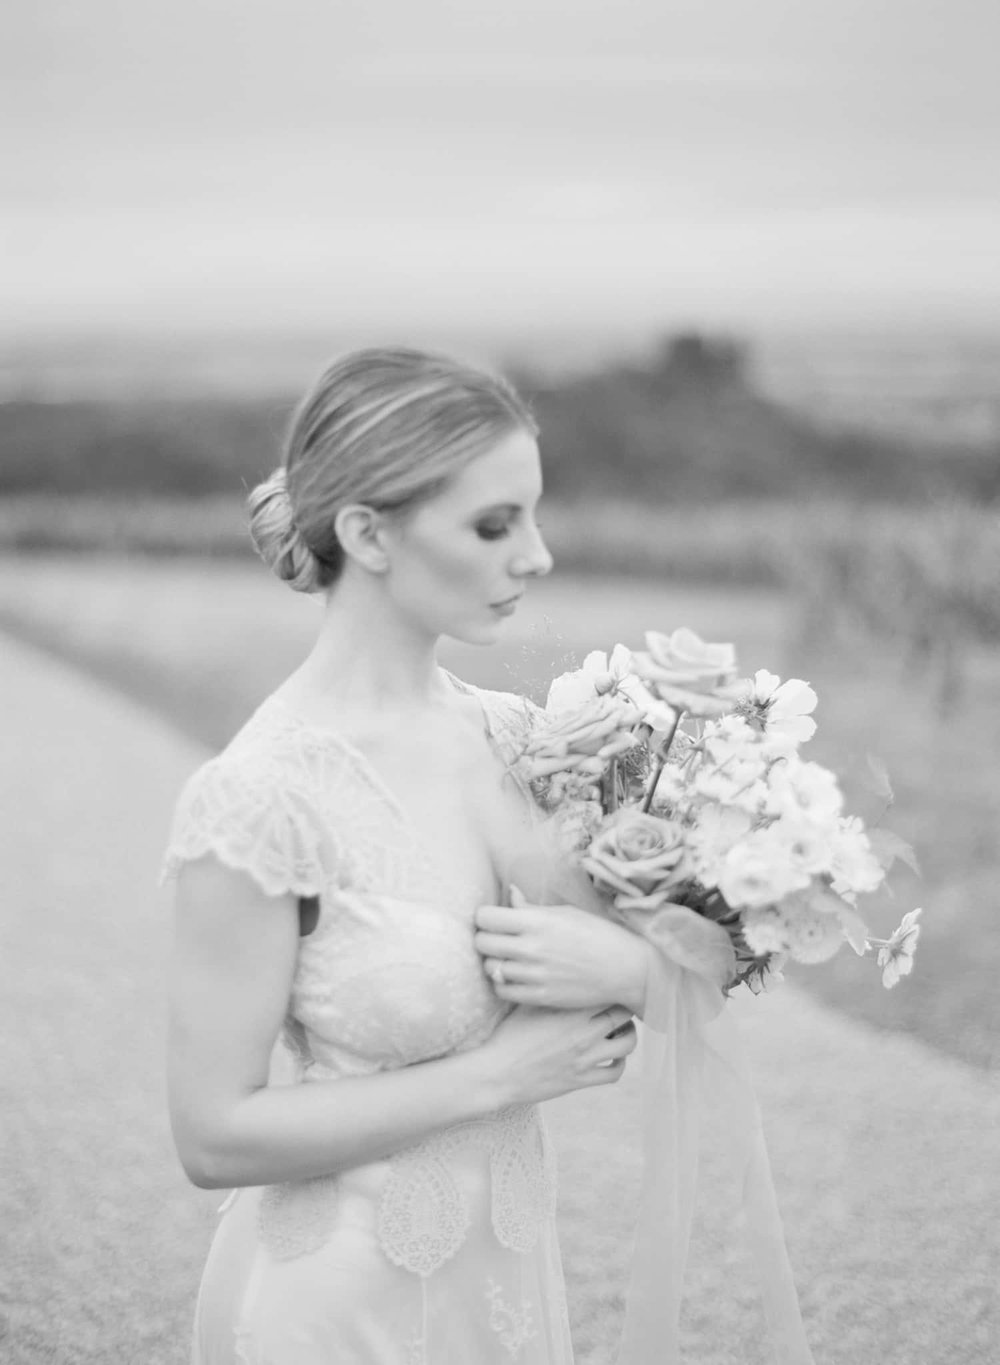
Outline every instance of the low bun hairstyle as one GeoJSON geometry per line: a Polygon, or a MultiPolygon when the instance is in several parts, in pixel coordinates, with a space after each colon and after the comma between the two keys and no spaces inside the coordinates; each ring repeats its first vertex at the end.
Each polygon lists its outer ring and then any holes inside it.
{"type": "Polygon", "coordinates": [[[249,495],[248,504],[251,535],[258,552],[275,574],[295,590],[310,593],[319,591],[324,585],[325,567],[303,539],[294,520],[284,467],[278,467],[269,478],[255,487],[249,495]]]}
{"type": "Polygon", "coordinates": [[[538,427],[525,404],[505,379],[446,357],[404,348],[354,351],[331,364],[310,391],[292,417],[281,466],[249,495],[250,532],[258,552],[275,573],[297,591],[319,592],[336,582],[345,558],[333,528],[336,516],[343,506],[360,503],[380,511],[402,511],[434,496],[467,463],[519,429],[537,436],[538,427]]]}

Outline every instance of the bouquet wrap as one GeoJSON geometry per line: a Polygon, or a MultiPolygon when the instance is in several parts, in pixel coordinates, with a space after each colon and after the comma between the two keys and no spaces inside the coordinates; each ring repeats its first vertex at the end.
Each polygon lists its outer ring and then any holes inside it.
{"type": "Polygon", "coordinates": [[[636,915],[633,925],[656,945],[658,951],[650,977],[642,1040],[642,1173],[639,1209],[619,1365],[680,1365],[679,1319],[698,1182],[699,1155],[707,1097],[724,1107],[727,1121],[721,1126],[727,1161],[738,1176],[741,1193],[743,1234],[756,1277],[777,1365],[814,1365],[802,1322],[771,1174],[760,1114],[744,1049],[720,987],[731,974],[732,946],[724,930],[683,907],[670,906],[652,917],[636,915]]]}

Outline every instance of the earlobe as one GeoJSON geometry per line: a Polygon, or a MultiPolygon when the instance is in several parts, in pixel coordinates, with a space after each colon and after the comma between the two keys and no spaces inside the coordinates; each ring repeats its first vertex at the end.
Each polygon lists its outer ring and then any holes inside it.
{"type": "Polygon", "coordinates": [[[383,543],[382,522],[378,512],[364,504],[353,504],[340,509],[335,519],[334,528],[339,542],[345,553],[371,573],[384,574],[389,570],[389,558],[383,543]]]}

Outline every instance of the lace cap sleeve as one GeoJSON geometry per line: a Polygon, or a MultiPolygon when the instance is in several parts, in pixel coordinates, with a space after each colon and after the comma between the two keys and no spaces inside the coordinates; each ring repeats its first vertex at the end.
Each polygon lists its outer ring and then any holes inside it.
{"type": "Polygon", "coordinates": [[[225,752],[198,768],[183,788],[176,807],[161,873],[161,884],[176,877],[184,863],[211,853],[228,867],[247,872],[267,894],[319,895],[330,875],[331,852],[315,804],[304,784],[258,755],[238,757],[225,752]]]}

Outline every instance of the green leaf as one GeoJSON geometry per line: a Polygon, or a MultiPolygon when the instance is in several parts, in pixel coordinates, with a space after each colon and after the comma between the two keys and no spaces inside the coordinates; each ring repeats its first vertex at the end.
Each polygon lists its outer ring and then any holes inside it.
{"type": "Polygon", "coordinates": [[[876,755],[867,755],[868,785],[871,790],[889,805],[894,804],[895,796],[886,767],[876,755]]]}
{"type": "Polygon", "coordinates": [[[867,831],[872,850],[881,866],[886,870],[890,869],[895,861],[900,860],[913,870],[915,874],[920,875],[920,868],[914,851],[911,845],[893,832],[880,829],[867,831]]]}

